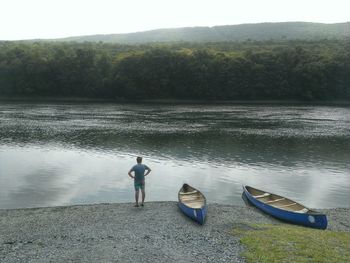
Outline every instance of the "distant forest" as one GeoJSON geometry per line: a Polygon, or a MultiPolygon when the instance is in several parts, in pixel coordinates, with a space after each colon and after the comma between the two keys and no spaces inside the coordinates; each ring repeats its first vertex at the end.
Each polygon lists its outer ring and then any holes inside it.
{"type": "Polygon", "coordinates": [[[192,42],[210,42],[243,41],[250,39],[255,41],[278,40],[313,40],[350,38],[350,22],[329,24],[304,22],[281,22],[277,23],[268,23],[246,24],[208,27],[192,27],[165,29],[159,29],[141,32],[120,34],[95,35],[71,37],[59,39],[53,41],[97,42],[101,41],[105,43],[134,44],[141,44],[159,42],[177,42],[181,41],[192,42]]]}
{"type": "Polygon", "coordinates": [[[0,97],[67,97],[138,100],[157,99],[232,100],[350,100],[350,40],[342,39],[323,40],[254,41],[202,43],[178,42],[180,43],[127,45],[102,43],[46,42],[0,42],[0,97]]]}

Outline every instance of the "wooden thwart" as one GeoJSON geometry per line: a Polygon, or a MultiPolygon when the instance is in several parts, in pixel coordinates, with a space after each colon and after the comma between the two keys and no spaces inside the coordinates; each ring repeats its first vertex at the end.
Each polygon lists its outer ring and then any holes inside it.
{"type": "Polygon", "coordinates": [[[259,198],[266,197],[270,195],[269,193],[265,193],[261,195],[256,195],[252,197],[259,198]]]}
{"type": "Polygon", "coordinates": [[[306,213],[310,210],[306,208],[302,208],[304,209],[294,211],[294,212],[299,213],[306,213]]]}
{"type": "Polygon", "coordinates": [[[184,202],[186,205],[192,208],[201,208],[203,205],[204,204],[203,201],[198,201],[194,202],[189,202],[191,203],[184,202]]]}
{"type": "Polygon", "coordinates": [[[281,205],[276,206],[278,205],[275,206],[275,207],[280,208],[288,207],[294,205],[298,203],[289,203],[291,204],[281,205]]]}
{"type": "Polygon", "coordinates": [[[192,195],[198,193],[198,191],[196,190],[188,192],[180,192],[180,195],[192,195]]]}
{"type": "Polygon", "coordinates": [[[190,207],[195,208],[201,208],[203,206],[204,202],[204,198],[200,195],[199,194],[185,195],[180,194],[180,197],[181,201],[190,207]]]}
{"type": "Polygon", "coordinates": [[[179,192],[179,200],[183,203],[189,207],[194,209],[201,208],[205,205],[205,199],[203,195],[197,190],[187,185],[187,186],[182,188],[179,192]]]}
{"type": "Polygon", "coordinates": [[[264,203],[268,203],[268,204],[280,201],[285,200],[285,198],[281,198],[277,199],[269,201],[264,202],[264,203]]]}

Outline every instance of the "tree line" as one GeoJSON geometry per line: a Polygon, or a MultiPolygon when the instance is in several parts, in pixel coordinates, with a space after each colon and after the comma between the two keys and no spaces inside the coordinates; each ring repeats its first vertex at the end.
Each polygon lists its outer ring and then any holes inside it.
{"type": "Polygon", "coordinates": [[[99,35],[78,36],[58,39],[54,41],[97,42],[120,43],[127,44],[165,42],[183,41],[194,42],[208,42],[231,41],[243,41],[247,39],[262,41],[273,39],[276,40],[287,40],[298,39],[311,40],[328,38],[337,39],[349,38],[350,34],[350,22],[326,24],[322,23],[300,22],[277,22],[273,23],[263,23],[249,24],[231,25],[208,27],[190,27],[166,29],[159,29],[147,31],[131,33],[99,35]]]}
{"type": "Polygon", "coordinates": [[[0,97],[70,97],[138,100],[156,99],[233,100],[345,100],[350,98],[350,45],[348,40],[325,40],[319,41],[246,41],[242,42],[146,44],[142,45],[126,45],[102,43],[46,42],[0,42],[0,97]]]}

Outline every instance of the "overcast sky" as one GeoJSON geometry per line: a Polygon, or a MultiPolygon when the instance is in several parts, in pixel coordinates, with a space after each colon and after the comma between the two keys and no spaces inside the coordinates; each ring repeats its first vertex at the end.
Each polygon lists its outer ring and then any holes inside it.
{"type": "Polygon", "coordinates": [[[0,0],[0,40],[11,40],[41,38],[55,38],[82,35],[124,33],[142,31],[161,28],[169,28],[199,26],[229,25],[247,23],[298,21],[333,23],[350,21],[350,0],[73,0],[0,0]]]}

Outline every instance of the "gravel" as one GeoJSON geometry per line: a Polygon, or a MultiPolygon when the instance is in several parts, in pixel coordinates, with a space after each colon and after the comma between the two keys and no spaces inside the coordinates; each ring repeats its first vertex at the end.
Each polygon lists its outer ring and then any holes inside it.
{"type": "MultiPolygon", "coordinates": [[[[132,203],[116,204],[105,204],[42,208],[0,210],[0,262],[113,262],[234,262],[244,262],[240,255],[244,248],[239,244],[239,238],[230,234],[233,227],[250,223],[267,223],[280,224],[281,222],[270,217],[251,207],[209,204],[207,220],[202,227],[182,214],[177,206],[177,202],[149,202],[144,207],[134,208],[132,203]]],[[[329,223],[329,230],[350,232],[350,209],[342,208],[323,210],[327,215],[329,223]]]]}

